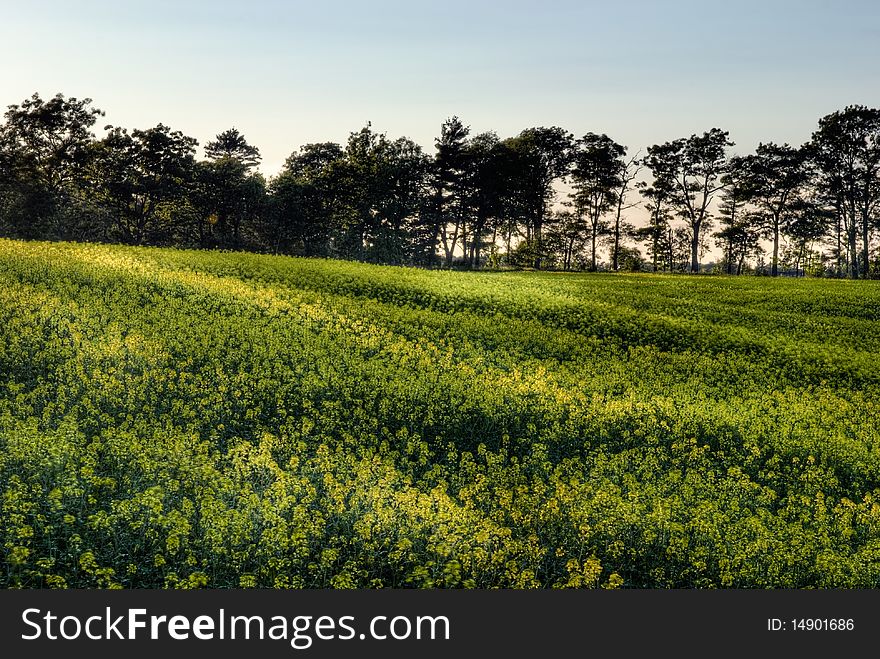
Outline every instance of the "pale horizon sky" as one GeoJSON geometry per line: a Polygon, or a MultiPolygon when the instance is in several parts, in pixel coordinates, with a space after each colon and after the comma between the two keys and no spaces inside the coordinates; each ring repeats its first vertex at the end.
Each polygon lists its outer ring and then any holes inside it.
{"type": "Polygon", "coordinates": [[[145,129],[161,122],[205,142],[234,125],[262,152],[264,174],[274,175],[291,152],[307,142],[344,141],[367,122],[393,138],[406,134],[432,153],[434,140],[444,119],[456,114],[476,133],[494,129],[503,139],[527,127],[558,125],[579,136],[587,132],[606,133],[635,153],[647,146],[717,127],[729,130],[737,153],[749,152],[761,141],[801,143],[808,139],[819,117],[850,104],[880,105],[880,4],[862,1],[740,2],[734,11],[721,2],[525,2],[403,2],[398,0],[301,2],[218,2],[156,0],[4,3],[0,28],[0,105],[19,103],[32,94],[89,97],[107,114],[96,128],[109,124],[145,129]]]}
{"type": "MultiPolygon", "coordinates": [[[[588,132],[605,133],[636,154],[649,146],[720,126],[736,144],[730,153],[749,153],[762,141],[800,145],[809,139],[820,117],[853,104],[880,107],[880,2],[863,0],[749,0],[730,4],[716,0],[655,2],[636,0],[625,3],[561,0],[499,2],[448,0],[442,3],[395,0],[306,2],[206,0],[33,0],[29,4],[0,0],[0,106],[16,104],[35,93],[92,99],[106,114],[94,128],[100,138],[105,124],[144,129],[163,123],[197,139],[201,148],[218,133],[234,126],[262,153],[261,171],[269,178],[279,172],[285,159],[304,143],[332,141],[342,144],[368,121],[391,138],[409,136],[431,154],[443,120],[457,114],[474,134],[494,129],[504,139],[529,127],[559,125],[579,137],[588,132]]],[[[646,211],[635,207],[624,218],[638,225],[646,222],[646,211]]],[[[719,256],[713,247],[705,260],[719,256]]]]}

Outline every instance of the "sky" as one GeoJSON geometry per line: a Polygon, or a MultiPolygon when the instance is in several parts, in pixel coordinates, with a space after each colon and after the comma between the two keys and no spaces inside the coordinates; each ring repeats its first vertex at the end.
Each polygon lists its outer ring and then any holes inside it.
{"type": "Polygon", "coordinates": [[[579,136],[587,132],[606,133],[634,153],[652,145],[718,127],[730,131],[735,153],[749,153],[761,140],[799,145],[810,138],[819,117],[851,104],[880,105],[880,2],[856,0],[610,2],[543,0],[420,2],[416,0],[324,1],[49,0],[0,0],[0,107],[18,103],[33,94],[87,97],[107,113],[101,124],[147,129],[161,122],[198,139],[202,145],[227,128],[236,127],[263,155],[262,170],[268,177],[277,173],[287,156],[304,143],[330,141],[341,142],[367,122],[390,137],[409,136],[431,153],[443,120],[456,114],[476,133],[494,129],[503,139],[528,127],[558,125],[579,136]]]}

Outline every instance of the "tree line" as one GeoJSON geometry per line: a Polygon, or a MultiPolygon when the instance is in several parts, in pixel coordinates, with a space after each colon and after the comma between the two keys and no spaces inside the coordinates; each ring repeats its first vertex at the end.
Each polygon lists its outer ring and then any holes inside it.
{"type": "Polygon", "coordinates": [[[107,126],[101,140],[91,131],[104,113],[89,100],[58,95],[46,101],[37,94],[19,104],[9,106],[0,129],[0,236],[29,239],[121,242],[129,244],[234,249],[434,267],[518,267],[595,270],[704,271],[703,260],[712,245],[722,251],[714,269],[730,274],[787,272],[855,278],[876,277],[880,271],[877,241],[880,217],[880,110],[854,104],[821,118],[809,142],[799,147],[762,142],[752,154],[730,156],[730,134],[718,128],[649,147],[636,155],[603,133],[576,136],[560,127],[533,127],[503,140],[494,131],[475,134],[456,116],[442,123],[433,155],[407,137],[392,139],[367,125],[349,135],[347,143],[308,143],[290,154],[279,174],[267,180],[257,169],[261,153],[235,128],[224,131],[204,146],[204,159],[196,159],[198,141],[163,124],[142,130],[107,126]],[[637,205],[648,219],[641,227],[626,219],[637,205]]]}

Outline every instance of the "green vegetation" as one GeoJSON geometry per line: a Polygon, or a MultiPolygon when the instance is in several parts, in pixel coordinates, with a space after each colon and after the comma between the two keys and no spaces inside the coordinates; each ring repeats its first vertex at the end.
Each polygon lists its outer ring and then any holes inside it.
{"type": "Polygon", "coordinates": [[[230,253],[0,241],[0,538],[4,587],[880,587],[880,286],[877,282],[635,275],[432,272],[340,262],[230,253]]]}
{"type": "Polygon", "coordinates": [[[560,126],[527,128],[504,140],[493,131],[475,134],[456,116],[443,121],[433,157],[407,136],[392,139],[368,125],[350,134],[345,146],[334,142],[306,143],[289,156],[280,172],[268,180],[256,170],[261,152],[233,127],[205,144],[205,160],[196,160],[198,141],[161,123],[146,130],[107,126],[100,140],[91,131],[103,113],[88,100],[57,95],[46,101],[37,93],[19,105],[10,105],[0,126],[0,238],[113,243],[141,246],[227,249],[312,257],[331,257],[381,264],[473,269],[505,267],[558,270],[744,273],[880,279],[877,210],[880,205],[880,109],[852,105],[821,118],[811,140],[800,148],[761,142],[753,154],[728,157],[729,133],[719,128],[647,147],[645,156],[627,156],[628,148],[604,134],[589,132],[578,139],[560,126]],[[701,263],[712,243],[724,253],[719,261],[701,263]],[[648,225],[634,226],[630,212],[641,206],[648,225]],[[560,198],[560,183],[568,186],[567,202],[560,198]]]}

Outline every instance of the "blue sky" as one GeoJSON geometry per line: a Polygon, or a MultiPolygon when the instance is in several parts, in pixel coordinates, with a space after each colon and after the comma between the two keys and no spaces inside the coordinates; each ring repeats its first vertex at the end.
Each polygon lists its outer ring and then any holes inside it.
{"type": "Polygon", "coordinates": [[[233,124],[264,153],[264,173],[274,174],[292,150],[309,141],[343,141],[369,119],[378,131],[411,137],[431,151],[442,120],[456,113],[476,132],[495,129],[503,138],[530,126],[560,125],[578,135],[602,131],[635,150],[717,126],[729,130],[739,153],[750,152],[759,141],[800,143],[808,139],[819,117],[854,102],[880,107],[880,3],[841,0],[837,2],[764,0],[734,3],[732,8],[721,2],[492,2],[449,0],[442,2],[375,0],[370,2],[172,1],[167,0],[6,2],[0,29],[0,106],[19,102],[34,92],[93,98],[111,124],[144,129],[161,121],[204,142],[233,124]]]}

